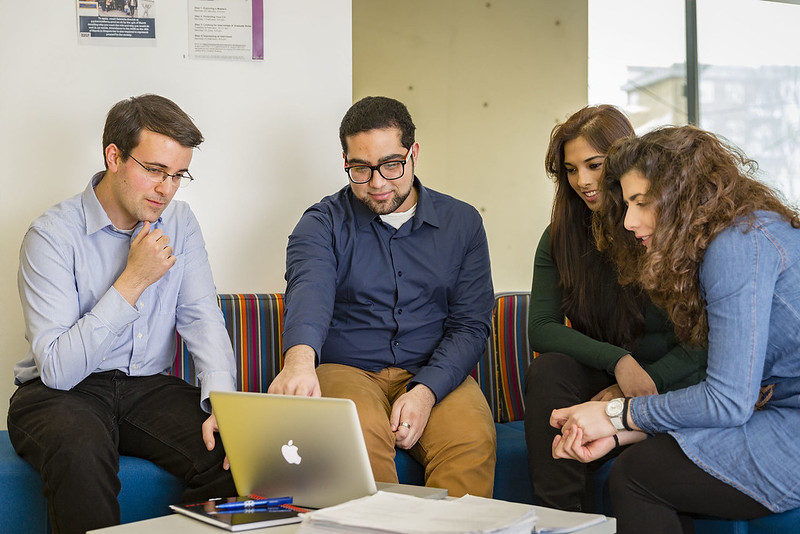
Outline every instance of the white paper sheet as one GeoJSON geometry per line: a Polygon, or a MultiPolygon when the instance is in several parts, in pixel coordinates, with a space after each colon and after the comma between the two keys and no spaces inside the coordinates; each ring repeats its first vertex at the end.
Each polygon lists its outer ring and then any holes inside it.
{"type": "Polygon", "coordinates": [[[432,500],[385,492],[379,492],[374,495],[332,507],[305,514],[298,533],[331,532],[365,532],[386,533],[401,532],[409,534],[494,533],[530,534],[536,519],[535,507],[522,504],[470,496],[452,500],[432,500]]]}

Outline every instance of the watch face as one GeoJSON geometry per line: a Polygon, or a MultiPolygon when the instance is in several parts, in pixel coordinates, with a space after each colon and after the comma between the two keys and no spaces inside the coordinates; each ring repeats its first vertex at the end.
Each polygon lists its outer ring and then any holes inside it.
{"type": "Polygon", "coordinates": [[[607,415],[611,416],[615,416],[620,415],[624,406],[624,400],[617,398],[609,401],[606,407],[606,411],[607,415]]]}

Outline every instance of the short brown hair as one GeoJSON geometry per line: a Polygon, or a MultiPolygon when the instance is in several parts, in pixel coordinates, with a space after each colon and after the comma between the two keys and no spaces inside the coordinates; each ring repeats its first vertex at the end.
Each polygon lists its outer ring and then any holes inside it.
{"type": "Polygon", "coordinates": [[[186,148],[195,148],[204,141],[203,136],[190,117],[174,102],[164,97],[153,94],[146,94],[136,97],[131,97],[119,102],[112,107],[107,116],[103,134],[103,153],[110,144],[114,144],[121,150],[123,160],[127,159],[131,151],[139,144],[140,132],[144,129],[170,137],[186,148]]]}

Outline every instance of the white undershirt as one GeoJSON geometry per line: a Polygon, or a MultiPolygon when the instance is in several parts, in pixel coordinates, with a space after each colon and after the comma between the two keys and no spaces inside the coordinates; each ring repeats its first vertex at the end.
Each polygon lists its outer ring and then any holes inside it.
{"type": "Polygon", "coordinates": [[[128,236],[132,236],[135,229],[135,228],[128,230],[123,230],[118,228],[112,224],[112,227],[115,232],[128,235],[128,236]]]}
{"type": "Polygon", "coordinates": [[[391,225],[396,229],[398,229],[406,222],[411,219],[414,215],[416,210],[417,204],[415,203],[411,208],[404,212],[399,213],[395,212],[388,214],[380,215],[381,220],[387,224],[391,225]]]}

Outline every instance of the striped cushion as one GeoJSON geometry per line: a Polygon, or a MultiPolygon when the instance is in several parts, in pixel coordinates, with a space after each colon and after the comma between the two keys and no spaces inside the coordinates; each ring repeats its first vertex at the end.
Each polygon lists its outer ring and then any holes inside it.
{"type": "MultiPolygon", "coordinates": [[[[239,391],[266,392],[269,384],[282,367],[282,339],[284,302],[282,293],[270,294],[221,294],[217,296],[233,346],[237,369],[237,383],[239,391]]],[[[495,420],[498,420],[498,408],[499,404],[494,344],[491,338],[487,342],[485,353],[471,374],[483,391],[495,420]]],[[[173,369],[174,374],[193,384],[198,384],[192,359],[184,342],[178,335],[177,353],[173,369]]]]}
{"type": "Polygon", "coordinates": [[[494,336],[494,348],[498,381],[498,410],[495,416],[497,422],[502,423],[524,419],[524,379],[527,368],[533,358],[533,354],[529,346],[527,333],[530,292],[499,293],[496,297],[493,321],[494,336]]]}
{"type": "MultiPolygon", "coordinates": [[[[237,369],[237,387],[239,391],[256,392],[266,392],[272,380],[282,367],[282,338],[284,301],[282,293],[270,294],[220,294],[216,297],[223,314],[227,330],[232,342],[237,369]]],[[[198,384],[192,359],[184,342],[179,337],[177,351],[173,370],[174,374],[193,384],[198,384]]]]}
{"type": "Polygon", "coordinates": [[[472,370],[471,375],[476,381],[480,387],[486,398],[494,420],[498,421],[498,393],[496,367],[494,355],[492,336],[487,341],[484,353],[475,368],[472,370]]]}

